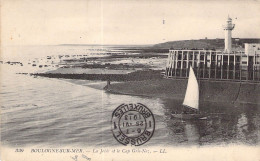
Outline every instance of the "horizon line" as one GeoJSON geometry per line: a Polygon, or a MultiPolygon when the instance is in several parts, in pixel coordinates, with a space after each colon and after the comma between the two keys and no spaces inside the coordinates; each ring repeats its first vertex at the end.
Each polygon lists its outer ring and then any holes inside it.
{"type": "MultiPolygon", "coordinates": [[[[7,44],[4,46],[67,46],[65,45],[70,46],[74,45],[81,46],[153,46],[159,44],[167,43],[170,42],[179,41],[183,41],[200,40],[214,40],[218,39],[220,40],[224,40],[224,38],[208,38],[204,37],[206,38],[193,39],[189,39],[175,40],[171,40],[163,42],[160,42],[152,44],[86,44],[78,43],[80,44],[74,43],[76,44],[71,43],[65,44],[67,43],[57,44],[22,44],[24,45],[18,44],[7,44]]],[[[245,38],[234,37],[234,38],[231,39],[260,39],[260,38],[245,38]]]]}

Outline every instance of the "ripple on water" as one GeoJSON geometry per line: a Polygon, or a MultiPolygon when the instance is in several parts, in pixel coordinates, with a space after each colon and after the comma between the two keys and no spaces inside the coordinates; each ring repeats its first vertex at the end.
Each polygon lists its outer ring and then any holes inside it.
{"type": "MultiPolygon", "coordinates": [[[[181,102],[172,100],[169,104],[165,100],[149,98],[131,96],[110,94],[103,91],[94,89],[62,80],[45,78],[35,78],[28,75],[20,75],[8,73],[2,80],[1,85],[1,131],[2,143],[8,145],[33,145],[37,144],[54,145],[111,146],[120,144],[114,138],[111,131],[111,117],[114,109],[123,103],[140,103],[144,104],[153,112],[156,122],[156,128],[153,136],[150,141],[145,144],[145,146],[156,145],[176,146],[189,145],[201,145],[231,143],[259,144],[260,136],[259,128],[260,123],[258,107],[245,106],[234,110],[236,112],[226,112],[229,114],[206,120],[190,121],[183,122],[171,118],[169,114],[180,106],[181,102]]],[[[215,105],[210,104],[207,108],[226,109],[215,105]]]]}

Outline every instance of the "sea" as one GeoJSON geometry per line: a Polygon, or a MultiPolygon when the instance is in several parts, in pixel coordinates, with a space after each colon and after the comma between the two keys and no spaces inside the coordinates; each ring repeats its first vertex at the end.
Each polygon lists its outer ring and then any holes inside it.
{"type": "Polygon", "coordinates": [[[0,92],[1,112],[1,142],[2,146],[18,147],[35,146],[60,147],[65,146],[98,146],[102,147],[123,146],[115,139],[111,130],[111,119],[113,111],[120,105],[124,103],[141,103],[147,106],[153,114],[155,119],[155,129],[152,138],[142,146],[168,146],[172,147],[181,146],[198,146],[215,145],[219,146],[232,145],[259,145],[260,141],[260,119],[259,107],[251,107],[251,105],[247,105],[237,109],[237,111],[226,116],[223,115],[206,119],[187,121],[172,118],[170,114],[181,103],[172,101],[169,105],[164,99],[146,97],[114,94],[108,93],[101,89],[96,89],[69,81],[62,79],[39,77],[19,73],[46,71],[55,69],[56,67],[45,69],[34,67],[27,63],[35,59],[41,60],[50,55],[73,55],[78,54],[85,55],[89,55],[89,49],[93,50],[101,48],[102,50],[107,47],[93,46],[58,46],[9,46],[3,48],[4,53],[1,58],[3,62],[0,66],[1,74],[0,92]],[[4,62],[15,61],[23,62],[23,66],[19,65],[11,65],[4,62]]]}

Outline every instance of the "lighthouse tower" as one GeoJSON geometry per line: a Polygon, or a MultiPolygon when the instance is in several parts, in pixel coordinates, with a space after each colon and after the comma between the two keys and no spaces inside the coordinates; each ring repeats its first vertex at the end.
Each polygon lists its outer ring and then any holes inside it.
{"type": "Polygon", "coordinates": [[[233,24],[232,23],[232,19],[228,16],[227,20],[225,25],[223,25],[223,28],[225,32],[225,48],[224,52],[227,53],[231,53],[232,51],[232,33],[231,35],[233,28],[234,30],[235,25],[233,24]]]}

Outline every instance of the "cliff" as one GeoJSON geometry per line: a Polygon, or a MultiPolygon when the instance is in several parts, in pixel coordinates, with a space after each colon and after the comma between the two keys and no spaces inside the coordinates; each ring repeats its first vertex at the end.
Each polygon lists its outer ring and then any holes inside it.
{"type": "MultiPolygon", "coordinates": [[[[224,39],[200,39],[198,40],[189,40],[175,41],[171,41],[154,45],[153,48],[186,48],[190,49],[195,48],[202,49],[200,48],[217,49],[223,49],[224,47],[224,39]]],[[[233,49],[234,48],[242,48],[244,47],[244,43],[260,43],[260,39],[256,39],[242,38],[232,38],[233,49]]]]}

